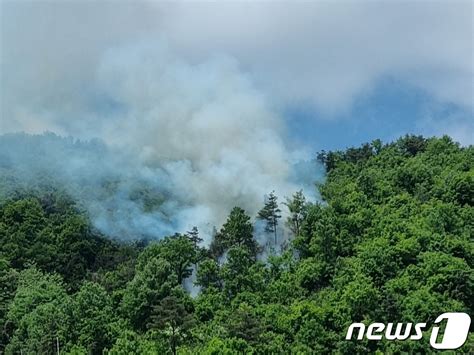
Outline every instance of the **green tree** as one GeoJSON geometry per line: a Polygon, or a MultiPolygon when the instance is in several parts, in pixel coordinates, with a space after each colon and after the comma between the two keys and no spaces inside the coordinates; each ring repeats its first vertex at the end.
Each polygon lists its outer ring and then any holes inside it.
{"type": "Polygon", "coordinates": [[[192,270],[191,266],[197,261],[197,251],[193,241],[186,235],[176,234],[173,236],[167,237],[156,243],[151,243],[143,252],[139,257],[138,268],[139,268],[151,258],[161,258],[167,261],[170,265],[177,279],[177,284],[181,284],[183,280],[192,274],[192,270]]]}
{"type": "Polygon", "coordinates": [[[171,290],[177,283],[177,278],[169,262],[161,258],[152,257],[145,263],[137,265],[137,270],[134,278],[129,283],[124,291],[120,307],[122,313],[131,323],[135,330],[144,330],[150,318],[153,307],[170,294],[171,290]]]}
{"type": "Polygon", "coordinates": [[[290,215],[287,219],[287,224],[291,231],[296,235],[298,235],[300,231],[301,225],[305,217],[306,207],[306,200],[303,194],[302,190],[301,190],[293,194],[292,198],[286,198],[286,202],[284,203],[288,208],[290,215]]]}
{"type": "Polygon", "coordinates": [[[102,352],[103,348],[109,348],[112,344],[111,331],[109,325],[113,322],[115,317],[112,306],[112,301],[102,286],[92,282],[85,282],[73,297],[68,310],[71,317],[70,326],[71,326],[69,336],[73,338],[73,343],[82,347],[89,353],[97,354],[102,352]]]}
{"type": "Polygon", "coordinates": [[[65,307],[69,298],[65,291],[61,278],[56,275],[46,275],[42,273],[35,268],[29,268],[20,273],[18,283],[17,291],[14,298],[10,304],[7,316],[7,322],[12,324],[15,330],[11,339],[5,350],[6,353],[15,353],[24,351],[30,353],[54,354],[57,350],[57,343],[65,344],[67,337],[67,316],[65,312],[65,307]]]}
{"type": "Polygon", "coordinates": [[[198,249],[199,244],[204,240],[201,238],[200,238],[198,229],[195,225],[191,230],[190,232],[189,230],[186,234],[191,241],[193,242],[195,249],[198,249]]]}
{"type": "Polygon", "coordinates": [[[277,229],[278,221],[281,217],[280,213],[281,211],[278,206],[277,197],[273,190],[268,196],[265,203],[264,207],[258,212],[258,218],[266,222],[265,229],[266,232],[274,234],[274,242],[277,246],[277,229]]]}
{"type": "Polygon", "coordinates": [[[254,308],[245,303],[241,303],[238,308],[232,311],[229,318],[227,320],[227,331],[231,337],[239,338],[244,340],[250,344],[256,344],[258,341],[263,329],[257,316],[254,308]]]}
{"type": "Polygon", "coordinates": [[[181,343],[183,341],[191,335],[190,330],[196,322],[192,314],[186,308],[186,306],[182,299],[174,295],[170,295],[161,300],[153,309],[151,318],[148,324],[148,329],[156,329],[164,331],[168,336],[170,349],[173,355],[177,354],[177,348],[181,343]]]}
{"type": "Polygon", "coordinates": [[[4,352],[5,347],[7,344],[8,338],[11,333],[12,329],[11,330],[12,324],[7,321],[7,314],[10,304],[14,297],[17,286],[18,276],[16,270],[12,269],[9,263],[6,259],[0,257],[0,352],[4,352]]]}
{"type": "Polygon", "coordinates": [[[196,284],[201,287],[203,291],[205,291],[210,288],[214,288],[218,289],[222,288],[222,281],[220,275],[220,269],[218,263],[213,259],[206,259],[199,263],[198,266],[197,273],[196,284]]]}
{"type": "Polygon", "coordinates": [[[227,249],[234,247],[241,247],[246,248],[252,257],[256,257],[258,246],[253,236],[253,227],[249,217],[244,210],[238,207],[234,207],[222,228],[216,235],[211,245],[211,251],[217,256],[222,256],[227,249]]]}
{"type": "Polygon", "coordinates": [[[108,354],[115,355],[151,355],[162,354],[166,353],[166,348],[159,342],[144,335],[140,335],[130,330],[124,330],[119,336],[108,354]]]}
{"type": "Polygon", "coordinates": [[[221,270],[221,275],[224,286],[223,291],[229,299],[244,291],[255,292],[263,289],[264,281],[263,266],[260,262],[255,262],[254,258],[246,248],[238,247],[233,247],[228,252],[227,259],[221,270]]]}

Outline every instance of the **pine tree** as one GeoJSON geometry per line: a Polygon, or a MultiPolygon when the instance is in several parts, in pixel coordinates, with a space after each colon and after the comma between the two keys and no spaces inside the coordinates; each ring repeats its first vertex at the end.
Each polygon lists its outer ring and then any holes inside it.
{"type": "Polygon", "coordinates": [[[278,206],[277,197],[273,190],[269,195],[266,202],[264,206],[258,213],[258,218],[266,221],[265,231],[269,233],[274,233],[275,245],[277,244],[277,229],[278,221],[281,217],[280,213],[281,211],[278,206]]]}
{"type": "Polygon", "coordinates": [[[191,241],[194,247],[195,253],[195,257],[194,264],[197,271],[198,265],[198,264],[205,256],[206,258],[206,248],[198,246],[203,240],[199,235],[199,233],[198,229],[195,225],[191,230],[186,233],[187,238],[191,241]]]}
{"type": "Polygon", "coordinates": [[[186,234],[188,237],[193,243],[195,248],[197,249],[199,245],[200,241],[201,243],[203,239],[199,237],[199,232],[197,227],[195,226],[190,230],[192,231],[188,231],[186,234]]]}
{"type": "Polygon", "coordinates": [[[289,208],[290,215],[287,219],[287,224],[291,231],[296,235],[298,235],[300,230],[301,224],[304,219],[305,215],[306,207],[306,200],[303,194],[302,189],[294,194],[291,199],[286,197],[286,201],[284,204],[289,208]]]}
{"type": "Polygon", "coordinates": [[[226,221],[219,232],[215,236],[210,248],[212,253],[216,256],[221,256],[227,249],[234,247],[243,247],[250,251],[251,255],[255,257],[258,251],[258,246],[253,236],[253,227],[250,218],[241,207],[234,207],[226,221]]]}

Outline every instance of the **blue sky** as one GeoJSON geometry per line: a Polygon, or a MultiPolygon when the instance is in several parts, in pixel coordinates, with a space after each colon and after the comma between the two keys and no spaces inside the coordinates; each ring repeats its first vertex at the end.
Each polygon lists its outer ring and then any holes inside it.
{"type": "Polygon", "coordinates": [[[344,149],[348,147],[355,146],[377,139],[387,142],[392,141],[405,134],[418,134],[428,136],[448,134],[458,139],[465,144],[472,144],[474,131],[474,117],[471,111],[458,105],[450,103],[440,103],[425,91],[403,83],[392,78],[379,81],[373,93],[358,98],[349,112],[344,113],[335,118],[326,118],[313,107],[306,105],[289,108],[286,113],[287,121],[294,139],[298,142],[308,142],[315,151],[344,149]],[[444,123],[451,116],[456,116],[456,125],[461,123],[467,127],[462,133],[448,130],[444,123]]]}

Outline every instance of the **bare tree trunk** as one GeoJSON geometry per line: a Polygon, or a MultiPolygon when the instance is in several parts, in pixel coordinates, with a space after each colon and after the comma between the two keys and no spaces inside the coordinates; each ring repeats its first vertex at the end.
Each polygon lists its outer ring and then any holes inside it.
{"type": "Polygon", "coordinates": [[[275,219],[273,224],[274,230],[274,238],[275,246],[277,246],[277,224],[275,219]]]}
{"type": "Polygon", "coordinates": [[[176,350],[175,335],[175,329],[176,328],[172,327],[172,331],[171,346],[172,354],[175,355],[177,354],[176,350]]]}

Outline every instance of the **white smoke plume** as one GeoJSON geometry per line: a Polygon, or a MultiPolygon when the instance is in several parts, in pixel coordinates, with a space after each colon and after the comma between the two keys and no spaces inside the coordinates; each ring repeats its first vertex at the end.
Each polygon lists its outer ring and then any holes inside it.
{"type": "Polygon", "coordinates": [[[302,152],[289,152],[285,144],[283,120],[272,109],[264,95],[255,88],[251,80],[231,57],[216,55],[205,61],[192,63],[181,60],[167,47],[164,41],[146,41],[136,44],[108,49],[100,59],[90,83],[89,98],[84,99],[83,106],[64,109],[30,113],[26,120],[38,122],[34,127],[44,127],[64,135],[83,138],[99,137],[100,142],[85,144],[71,139],[67,142],[55,136],[32,137],[37,142],[27,151],[11,146],[28,137],[5,136],[1,142],[4,146],[0,160],[4,165],[14,161],[18,171],[23,165],[22,177],[45,172],[60,182],[72,196],[80,198],[96,226],[104,232],[119,238],[129,238],[133,236],[159,237],[174,232],[183,232],[195,225],[199,227],[204,236],[209,236],[213,226],[220,226],[233,206],[241,206],[253,217],[262,206],[264,195],[274,189],[280,197],[287,196],[302,188],[310,196],[315,193],[314,181],[318,176],[316,163],[295,163],[308,157],[302,152]],[[150,208],[145,202],[152,200],[150,208]]]}

